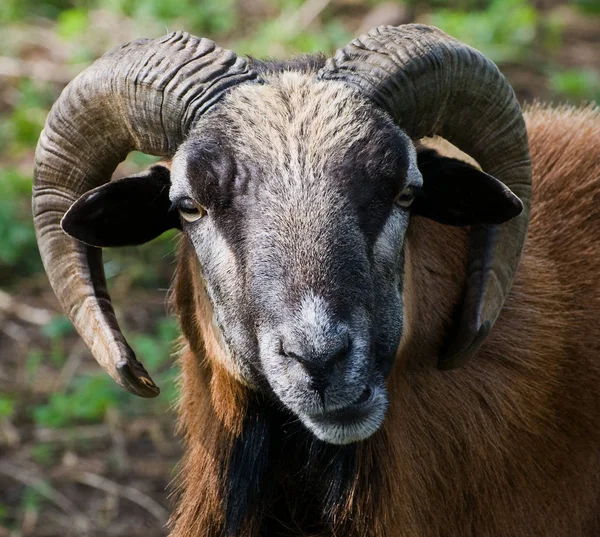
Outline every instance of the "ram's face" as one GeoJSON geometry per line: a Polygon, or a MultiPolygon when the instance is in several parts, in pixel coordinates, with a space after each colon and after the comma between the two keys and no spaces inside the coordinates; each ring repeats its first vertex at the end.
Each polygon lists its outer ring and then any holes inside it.
{"type": "Polygon", "coordinates": [[[403,240],[408,224],[412,189],[420,187],[421,177],[416,165],[415,151],[409,139],[386,117],[340,84],[298,83],[298,74],[291,73],[273,85],[247,85],[233,91],[222,107],[204,118],[197,132],[180,148],[172,164],[170,197],[183,215],[183,230],[194,246],[224,343],[241,373],[259,389],[270,391],[318,437],[330,443],[347,443],[368,437],[380,427],[387,404],[385,379],[391,367],[402,332],[403,320],[402,288],[403,240]]]}
{"type": "MultiPolygon", "coordinates": [[[[315,80],[314,76],[287,71],[264,83],[238,85],[198,121],[173,158],[171,171],[159,165],[144,173],[89,189],[73,204],[60,222],[66,233],[90,245],[102,247],[144,243],[172,226],[181,229],[194,247],[226,355],[227,366],[253,386],[278,399],[321,440],[339,444],[362,440],[376,431],[382,423],[387,404],[386,383],[404,327],[402,287],[404,240],[411,213],[451,225],[490,226],[504,223],[519,214],[523,204],[502,182],[472,166],[419,146],[418,155],[411,141],[393,122],[390,116],[342,82],[315,80]]],[[[158,391],[118,330],[108,301],[92,311],[104,319],[90,324],[105,330],[86,330],[90,345],[117,380],[139,395],[154,396],[158,391]]],[[[81,296],[96,299],[105,294],[100,262],[96,249],[71,250],[77,273],[90,276],[94,286],[80,286],[81,296]],[[80,266],[81,260],[91,258],[96,269],[80,266]]]]}
{"type": "Polygon", "coordinates": [[[223,358],[257,388],[271,392],[319,437],[336,444],[365,438],[379,427],[386,407],[385,380],[402,334],[402,284],[403,246],[414,189],[423,183],[410,211],[448,225],[476,226],[471,238],[463,302],[440,357],[443,368],[454,367],[476,352],[502,307],[518,265],[527,230],[531,182],[526,129],[515,95],[494,65],[482,55],[430,26],[379,27],[356,39],[327,60],[319,55],[283,63],[247,61],[209,41],[178,32],[153,40],[137,40],[113,49],[70,83],[52,109],[37,147],[33,189],[34,221],[42,259],[60,303],[101,366],[121,385],[139,396],[154,397],[160,392],[121,333],[107,290],[100,250],[91,248],[141,244],[174,227],[182,229],[195,248],[225,348],[234,360],[223,358]],[[172,177],[167,167],[157,165],[143,173],[117,181],[108,180],[118,163],[133,149],[155,155],[173,155],[172,177]],[[409,139],[435,135],[447,137],[498,178],[420,147],[417,157],[409,139]],[[404,128],[407,136],[392,124],[392,119],[404,128]],[[493,228],[521,215],[504,228],[493,228]]]}

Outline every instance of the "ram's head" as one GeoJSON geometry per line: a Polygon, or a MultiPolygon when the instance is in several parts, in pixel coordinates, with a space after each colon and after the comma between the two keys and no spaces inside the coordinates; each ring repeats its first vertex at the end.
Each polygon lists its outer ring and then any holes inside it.
{"type": "Polygon", "coordinates": [[[99,362],[116,381],[138,395],[153,396],[159,392],[120,333],[106,289],[99,247],[142,243],[175,226],[180,229],[195,250],[231,373],[254,388],[273,394],[321,439],[335,444],[364,439],[380,427],[387,406],[386,383],[403,331],[404,237],[412,215],[422,215],[448,225],[472,225],[472,242],[462,312],[441,356],[441,367],[454,365],[476,350],[498,314],[514,274],[526,233],[529,192],[529,167],[525,128],[514,95],[494,65],[478,53],[430,27],[413,26],[380,28],[353,42],[327,61],[318,57],[286,66],[243,60],[205,40],[175,33],[161,40],[135,42],[111,52],[79,76],[65,91],[51,112],[36,154],[34,214],[42,257],[60,302],[99,362]],[[106,184],[115,167],[132,149],[173,158],[170,170],[159,165],[138,176],[106,184]],[[439,134],[476,158],[486,172],[417,148],[418,139],[439,134]]]}

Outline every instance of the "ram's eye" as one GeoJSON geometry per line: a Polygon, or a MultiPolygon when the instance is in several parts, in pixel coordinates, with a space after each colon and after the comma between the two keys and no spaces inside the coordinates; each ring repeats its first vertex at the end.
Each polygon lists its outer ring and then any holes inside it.
{"type": "Polygon", "coordinates": [[[176,207],[179,213],[184,220],[191,223],[196,221],[203,217],[206,213],[206,210],[192,199],[190,198],[184,198],[176,202],[176,207]]]}
{"type": "Polygon", "coordinates": [[[395,200],[395,203],[402,207],[406,208],[410,207],[413,202],[415,198],[416,192],[416,188],[413,186],[408,186],[399,194],[395,200]]]}

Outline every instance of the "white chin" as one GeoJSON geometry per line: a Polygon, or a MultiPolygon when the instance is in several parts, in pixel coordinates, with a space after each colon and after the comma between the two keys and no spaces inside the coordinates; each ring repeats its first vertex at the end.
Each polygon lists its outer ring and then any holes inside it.
{"type": "Polygon", "coordinates": [[[303,424],[318,438],[322,441],[330,444],[343,445],[365,440],[379,429],[383,421],[387,407],[387,398],[385,389],[376,389],[369,401],[361,405],[352,405],[345,409],[335,412],[317,415],[300,415],[299,417],[303,424]]]}

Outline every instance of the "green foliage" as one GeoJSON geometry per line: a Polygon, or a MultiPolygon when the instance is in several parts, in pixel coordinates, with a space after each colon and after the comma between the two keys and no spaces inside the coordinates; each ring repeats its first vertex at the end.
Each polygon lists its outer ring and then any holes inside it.
{"type": "MultiPolygon", "coordinates": [[[[175,372],[172,366],[173,345],[178,333],[176,321],[170,318],[163,318],[158,320],[152,332],[147,334],[132,334],[130,340],[143,362],[163,389],[163,393],[159,399],[152,401],[135,398],[117,385],[108,375],[101,371],[76,377],[65,392],[54,392],[50,394],[48,401],[32,408],[33,419],[37,425],[53,428],[60,428],[79,423],[98,423],[104,421],[107,411],[112,408],[117,408],[122,412],[132,415],[166,411],[176,396],[175,372]]],[[[62,335],[72,330],[61,317],[60,318],[45,329],[47,333],[52,334],[53,339],[62,342],[62,335]]],[[[29,354],[28,367],[34,368],[39,367],[40,354],[29,354]]]]}
{"type": "Polygon", "coordinates": [[[52,489],[45,481],[39,481],[34,485],[26,487],[23,493],[21,505],[24,510],[28,510],[39,511],[45,499],[46,498],[51,497],[52,489]]]}
{"type": "Polygon", "coordinates": [[[31,447],[31,455],[33,460],[38,464],[48,467],[55,463],[58,457],[58,449],[56,445],[48,443],[39,443],[31,447]]]}
{"type": "Polygon", "coordinates": [[[522,60],[527,54],[535,38],[538,14],[535,8],[526,0],[492,0],[486,10],[480,11],[465,11],[449,9],[441,9],[431,13],[429,20],[431,24],[438,26],[446,32],[480,50],[495,62],[522,60]]]}
{"type": "Polygon", "coordinates": [[[0,420],[5,419],[10,419],[13,415],[15,411],[15,401],[13,398],[6,396],[2,396],[0,399],[0,420]]]}
{"type": "Polygon", "coordinates": [[[72,324],[66,316],[60,315],[55,317],[51,322],[46,325],[42,327],[42,333],[51,339],[57,339],[70,334],[74,332],[74,328],[72,324]]]}
{"type": "MultiPolygon", "coordinates": [[[[480,10],[486,9],[491,1],[489,0],[428,0],[427,5],[433,10],[446,9],[450,9],[463,11],[480,10]]],[[[423,4],[422,0],[408,0],[406,4],[419,6],[423,4]]]]}
{"type": "Polygon", "coordinates": [[[274,19],[261,24],[251,37],[237,42],[234,47],[239,53],[247,54],[257,57],[284,57],[300,53],[307,53],[317,51],[332,51],[344,45],[350,40],[351,36],[339,21],[331,21],[317,29],[298,32],[293,28],[293,20],[288,22],[274,19]]]}
{"type": "MultiPolygon", "coordinates": [[[[137,334],[130,338],[133,346],[148,370],[151,372],[156,381],[161,387],[161,401],[156,401],[160,406],[167,405],[175,401],[177,396],[176,373],[173,364],[174,343],[179,333],[176,319],[165,317],[157,321],[153,334],[137,334]]],[[[137,410],[144,413],[145,409],[138,406],[137,410]]],[[[142,400],[142,404],[147,403],[142,400]]]]}
{"type": "Polygon", "coordinates": [[[158,21],[167,25],[176,21],[185,21],[185,27],[190,31],[200,33],[221,34],[231,30],[238,24],[235,5],[235,0],[203,0],[199,2],[192,0],[171,0],[167,2],[160,0],[97,0],[98,7],[116,12],[139,21],[149,20],[158,21]]]}
{"type": "Polygon", "coordinates": [[[171,0],[167,2],[160,0],[45,0],[41,2],[34,0],[3,0],[0,4],[0,23],[9,23],[27,19],[44,18],[58,21],[59,33],[62,37],[69,39],[83,34],[87,28],[87,15],[90,9],[103,9],[115,12],[124,17],[130,17],[139,21],[147,20],[158,21],[164,24],[185,20],[185,25],[190,31],[210,33],[223,33],[229,31],[238,24],[237,12],[234,0],[203,0],[199,2],[192,0],[171,0]]]}
{"type": "Polygon", "coordinates": [[[22,79],[17,89],[17,99],[9,115],[0,119],[0,156],[4,153],[10,153],[27,148],[35,147],[49,110],[57,95],[53,87],[49,84],[33,82],[27,79],[22,79]]]}
{"type": "Polygon", "coordinates": [[[68,0],[45,0],[41,2],[37,0],[3,0],[0,3],[0,24],[14,22],[27,18],[55,18],[62,10],[70,8],[73,3],[68,0]]]}
{"type": "Polygon", "coordinates": [[[57,32],[63,39],[68,40],[75,38],[84,34],[89,26],[89,16],[88,12],[82,9],[69,9],[60,12],[57,18],[57,32]]]}
{"type": "Polygon", "coordinates": [[[28,351],[27,357],[25,361],[25,371],[27,378],[35,378],[39,370],[41,365],[44,360],[44,355],[41,349],[37,348],[33,348],[28,351]]]}
{"type": "Polygon", "coordinates": [[[40,426],[56,428],[65,426],[75,423],[87,423],[102,422],[106,412],[110,407],[117,406],[124,393],[105,373],[101,372],[96,374],[83,376],[74,380],[72,389],[64,393],[58,392],[52,393],[47,403],[38,406],[33,409],[34,421],[40,426]]]}
{"type": "Polygon", "coordinates": [[[600,74],[594,71],[582,69],[577,69],[573,70],[566,70],[552,73],[550,77],[551,88],[557,93],[564,95],[574,99],[585,101],[595,101],[600,102],[600,74]]]}
{"type": "Polygon", "coordinates": [[[173,351],[173,342],[177,338],[178,332],[177,324],[174,319],[165,317],[159,320],[152,335],[146,334],[140,334],[134,335],[131,339],[132,343],[136,350],[143,358],[145,365],[152,370],[156,370],[170,364],[172,360],[171,355],[173,351]]]}
{"type": "Polygon", "coordinates": [[[41,271],[41,262],[37,247],[30,209],[31,182],[30,178],[24,177],[14,168],[0,169],[0,280],[7,283],[17,278],[41,271]]]}
{"type": "Polygon", "coordinates": [[[57,367],[62,366],[66,359],[64,336],[65,336],[74,332],[74,328],[69,320],[64,316],[60,315],[55,317],[52,321],[43,327],[41,331],[45,335],[51,340],[50,358],[51,362],[57,367]]]}
{"type": "Polygon", "coordinates": [[[103,252],[105,262],[104,266],[107,280],[114,280],[121,276],[126,277],[134,286],[148,289],[167,288],[171,279],[174,259],[174,237],[178,234],[174,229],[163,234],[152,242],[143,245],[130,247],[107,249],[103,252]]]}
{"type": "Polygon", "coordinates": [[[148,155],[138,151],[132,151],[128,156],[125,162],[130,164],[138,168],[142,169],[150,166],[160,159],[151,155],[148,155]]]}
{"type": "Polygon", "coordinates": [[[10,511],[8,506],[4,503],[0,502],[0,525],[5,525],[6,522],[8,518],[9,512],[10,511]]]}
{"type": "Polygon", "coordinates": [[[574,0],[574,4],[583,11],[593,14],[600,14],[600,2],[597,0],[574,0]]]}

